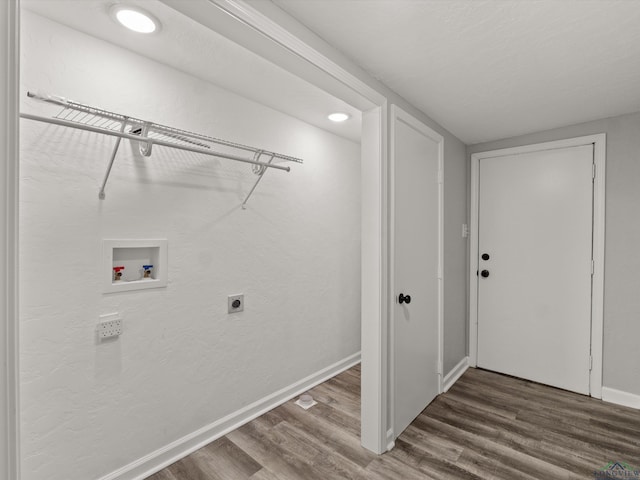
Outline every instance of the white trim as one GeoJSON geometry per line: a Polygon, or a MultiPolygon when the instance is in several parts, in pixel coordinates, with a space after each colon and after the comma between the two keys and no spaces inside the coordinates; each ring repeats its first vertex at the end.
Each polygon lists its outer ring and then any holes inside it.
{"type": "Polygon", "coordinates": [[[0,436],[0,480],[15,480],[20,478],[19,459],[19,409],[18,290],[18,211],[19,149],[19,106],[18,102],[19,86],[19,7],[18,0],[6,0],[0,4],[0,64],[3,70],[0,82],[0,148],[2,152],[0,168],[0,256],[0,351],[3,357],[0,361],[0,436]]]}
{"type": "Polygon", "coordinates": [[[623,406],[638,409],[640,409],[640,395],[630,393],[603,386],[601,391],[602,393],[602,400],[606,402],[612,403],[623,406]]]}
{"type": "Polygon", "coordinates": [[[391,451],[395,446],[395,442],[394,431],[393,429],[389,429],[386,436],[387,438],[386,449],[387,451],[391,451]]]}
{"type": "Polygon", "coordinates": [[[360,351],[338,362],[257,401],[169,444],[99,479],[102,480],[142,480],[215,440],[221,437],[282,404],[352,367],[360,362],[360,351]]]}
{"type": "Polygon", "coordinates": [[[396,380],[395,369],[395,306],[396,298],[395,273],[396,269],[395,248],[395,210],[396,206],[395,195],[395,150],[397,106],[391,104],[389,124],[389,170],[388,174],[389,210],[389,220],[387,236],[389,245],[388,254],[389,261],[388,280],[388,321],[387,331],[388,337],[388,406],[387,452],[395,445],[396,432],[395,403],[396,380]]]}
{"type": "Polygon", "coordinates": [[[443,393],[444,361],[444,227],[444,137],[432,131],[438,141],[438,170],[439,174],[438,185],[438,214],[439,218],[438,225],[439,232],[438,235],[438,344],[439,348],[438,361],[438,375],[439,379],[438,392],[443,393]]]}
{"type": "Polygon", "coordinates": [[[467,370],[469,367],[469,357],[464,357],[444,378],[443,392],[447,392],[455,383],[467,370]]]}
{"type": "Polygon", "coordinates": [[[256,30],[277,44],[314,65],[323,71],[328,73],[337,80],[360,94],[377,105],[381,105],[386,100],[380,93],[347,71],[278,24],[242,0],[209,0],[225,12],[256,30]]]}
{"type": "Polygon", "coordinates": [[[479,159],[473,154],[471,158],[470,206],[469,259],[469,318],[468,331],[469,339],[468,352],[469,363],[470,367],[477,367],[477,327],[478,283],[477,279],[478,265],[478,254],[479,206],[479,159]]]}
{"type": "Polygon", "coordinates": [[[604,283],[605,261],[605,208],[606,176],[606,134],[592,135],[594,146],[594,162],[596,170],[594,182],[593,247],[594,273],[592,277],[592,337],[591,346],[592,368],[590,378],[590,393],[592,397],[602,398],[603,374],[603,351],[604,329],[604,283]]]}
{"type": "Polygon", "coordinates": [[[361,209],[361,338],[362,360],[361,389],[361,442],[364,447],[378,454],[384,453],[387,449],[386,433],[388,428],[387,410],[389,386],[388,377],[388,339],[389,323],[387,295],[388,283],[386,253],[388,249],[386,239],[387,224],[386,213],[387,198],[386,137],[387,110],[386,105],[364,113],[362,117],[361,178],[361,209]]]}
{"type": "Polygon", "coordinates": [[[593,214],[593,256],[595,272],[592,278],[592,312],[591,343],[592,369],[590,375],[590,395],[595,398],[602,398],[603,329],[604,317],[605,222],[606,138],[606,133],[535,144],[471,154],[471,205],[470,210],[471,222],[469,262],[469,364],[474,368],[477,364],[477,346],[478,298],[477,294],[478,282],[478,256],[479,176],[479,163],[481,159],[587,145],[594,144],[594,163],[596,167],[596,175],[594,183],[593,214]]]}
{"type": "Polygon", "coordinates": [[[395,402],[394,353],[395,341],[393,331],[395,296],[395,172],[395,143],[396,121],[402,121],[424,135],[438,142],[438,290],[437,294],[438,302],[438,359],[437,364],[438,382],[437,391],[441,394],[443,390],[444,322],[444,274],[443,262],[444,254],[444,137],[396,105],[391,105],[390,132],[389,197],[389,267],[389,334],[390,338],[389,365],[389,379],[390,393],[389,397],[390,425],[395,439],[400,432],[395,432],[395,402]]]}
{"type": "Polygon", "coordinates": [[[584,146],[606,140],[606,134],[597,134],[541,143],[513,147],[489,151],[479,152],[472,154],[472,159],[493,158],[542,151],[552,150],[564,148],[568,148],[578,146],[584,146]]]}

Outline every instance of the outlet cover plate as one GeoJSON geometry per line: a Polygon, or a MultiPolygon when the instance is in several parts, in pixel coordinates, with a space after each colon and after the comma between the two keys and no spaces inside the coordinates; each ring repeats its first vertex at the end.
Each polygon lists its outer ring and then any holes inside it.
{"type": "Polygon", "coordinates": [[[101,315],[100,320],[98,324],[98,336],[100,340],[120,336],[123,332],[122,319],[118,313],[112,313],[114,314],[101,315]]]}
{"type": "Polygon", "coordinates": [[[237,294],[233,295],[228,295],[228,313],[235,313],[240,312],[244,310],[244,294],[237,294]],[[234,308],[234,302],[238,301],[240,302],[238,306],[234,308]]]}

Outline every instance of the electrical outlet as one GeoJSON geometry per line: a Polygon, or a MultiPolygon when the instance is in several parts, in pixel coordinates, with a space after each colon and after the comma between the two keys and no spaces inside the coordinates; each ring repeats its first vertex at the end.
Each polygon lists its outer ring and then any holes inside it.
{"type": "Polygon", "coordinates": [[[240,312],[244,310],[244,294],[236,294],[234,295],[228,295],[228,313],[233,313],[240,312]]]}
{"type": "Polygon", "coordinates": [[[118,312],[113,314],[101,315],[100,317],[100,321],[98,324],[98,336],[100,340],[119,336],[123,333],[122,320],[118,312]]]}

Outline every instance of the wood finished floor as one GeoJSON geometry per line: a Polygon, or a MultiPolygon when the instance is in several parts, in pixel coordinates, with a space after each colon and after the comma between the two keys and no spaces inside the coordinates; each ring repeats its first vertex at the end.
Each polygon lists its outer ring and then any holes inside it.
{"type": "Polygon", "coordinates": [[[478,369],[469,369],[451,389],[432,402],[396,441],[396,448],[379,457],[362,448],[359,441],[360,370],[357,366],[310,390],[318,404],[306,412],[290,401],[234,431],[150,477],[149,480],[316,480],[339,479],[407,480],[442,479],[452,480],[483,479],[523,480],[594,479],[594,471],[602,468],[610,461],[620,461],[640,468],[640,411],[605,403],[591,398],[478,369]]]}

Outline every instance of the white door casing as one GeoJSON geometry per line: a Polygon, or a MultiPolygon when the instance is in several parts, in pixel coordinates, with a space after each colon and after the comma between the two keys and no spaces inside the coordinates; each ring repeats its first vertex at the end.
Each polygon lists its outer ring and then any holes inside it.
{"type": "Polygon", "coordinates": [[[395,294],[392,310],[392,347],[393,423],[393,440],[397,437],[430,402],[441,392],[442,338],[442,281],[443,221],[442,200],[443,138],[399,108],[392,105],[391,136],[392,234],[392,290],[395,294]],[[400,292],[411,297],[410,303],[399,303],[398,298],[400,292]]]}
{"type": "Polygon", "coordinates": [[[18,105],[19,77],[19,6],[17,0],[6,0],[0,3],[0,63],[2,70],[0,81],[0,149],[2,149],[2,160],[0,164],[0,277],[0,368],[0,480],[15,480],[20,478],[19,466],[18,363],[18,234],[17,226],[18,212],[18,154],[19,134],[18,105]]]}
{"type": "Polygon", "coordinates": [[[507,373],[601,397],[602,381],[602,334],[603,322],[605,134],[590,136],[481,153],[472,155],[472,191],[470,263],[470,364],[498,370],[499,357],[510,358],[507,373]],[[549,310],[559,308],[558,300],[565,296],[574,300],[587,295],[586,301],[563,314],[575,317],[562,325],[557,324],[549,310]],[[537,379],[523,365],[526,357],[543,371],[549,372],[552,364],[567,363],[566,370],[573,379],[567,383],[558,370],[537,379]],[[483,251],[501,235],[514,241],[530,241],[523,251],[517,251],[513,245],[496,257],[497,252],[483,251]],[[509,305],[512,317],[520,304],[519,319],[525,322],[511,324],[506,316],[485,320],[496,302],[509,305]],[[520,193],[533,188],[543,188],[552,202],[546,205],[541,194],[533,205],[521,206],[520,193]],[[500,276],[508,269],[512,284],[523,286],[519,298],[508,290],[501,293],[512,298],[498,298],[500,291],[491,287],[507,280],[500,276]],[[505,226],[488,222],[486,232],[482,221],[490,215],[490,209],[501,210],[511,221],[505,226]],[[562,213],[563,209],[575,209],[578,203],[583,203],[582,218],[565,217],[561,220],[550,218],[562,213]],[[532,223],[526,224],[524,216],[540,216],[543,228],[553,230],[537,236],[532,223]],[[514,178],[508,171],[518,169],[520,164],[530,171],[510,186],[508,178],[514,178]],[[556,278],[546,260],[565,268],[569,265],[572,272],[556,278]],[[498,324],[517,333],[515,337],[504,336],[497,338],[498,324]],[[535,173],[535,160],[551,168],[546,175],[535,173]],[[570,150],[573,158],[562,166],[553,163],[570,150]],[[572,333],[579,337],[569,346],[557,343],[572,333]],[[591,324],[580,328],[576,316],[587,317],[591,314],[591,324]],[[536,343],[547,347],[536,355],[531,346],[536,343]],[[486,269],[491,273],[487,279],[476,273],[486,269]],[[501,194],[512,197],[505,203],[499,200],[501,194]],[[590,276],[591,264],[589,252],[593,257],[594,274],[590,276]],[[487,262],[479,257],[484,253],[491,255],[487,262]],[[577,285],[564,285],[568,280],[577,285]],[[546,326],[532,323],[547,322],[546,326]],[[549,247],[556,245],[558,252],[549,247]],[[590,355],[592,367],[589,372],[590,355]]]}
{"type": "Polygon", "coordinates": [[[479,243],[478,324],[478,366],[522,378],[584,394],[589,394],[589,371],[591,312],[592,208],[592,188],[593,145],[581,146],[480,159],[479,243]]]}

